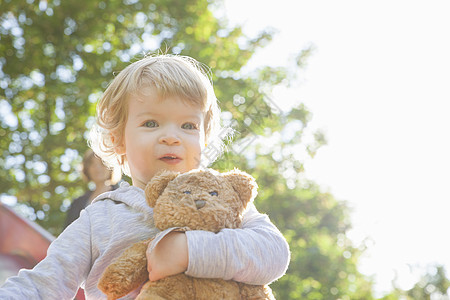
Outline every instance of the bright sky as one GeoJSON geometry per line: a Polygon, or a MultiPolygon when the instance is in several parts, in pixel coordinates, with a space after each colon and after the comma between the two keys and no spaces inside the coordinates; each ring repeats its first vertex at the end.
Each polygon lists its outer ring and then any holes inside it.
{"type": "Polygon", "coordinates": [[[278,101],[302,101],[313,114],[312,127],[324,129],[329,142],[306,166],[306,176],[313,179],[339,199],[347,201],[353,209],[352,218],[354,230],[349,234],[357,246],[366,236],[372,240],[359,268],[364,274],[375,275],[377,292],[391,290],[390,282],[398,272],[398,282],[402,288],[408,288],[417,278],[418,268],[434,262],[445,264],[450,276],[450,246],[446,233],[450,225],[450,39],[450,1],[411,1],[383,0],[375,1],[235,0],[225,0],[226,15],[232,22],[244,25],[245,32],[251,36],[269,25],[280,30],[272,43],[257,54],[251,65],[286,65],[289,58],[312,43],[316,49],[302,74],[302,84],[290,90],[277,90],[278,101]]]}

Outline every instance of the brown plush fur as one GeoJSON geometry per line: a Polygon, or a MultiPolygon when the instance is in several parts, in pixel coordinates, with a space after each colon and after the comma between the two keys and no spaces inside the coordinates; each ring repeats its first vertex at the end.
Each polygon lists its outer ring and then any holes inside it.
{"type": "MultiPolygon", "coordinates": [[[[155,224],[158,229],[163,230],[174,227],[182,227],[194,230],[205,230],[218,233],[222,228],[240,228],[243,213],[256,194],[256,183],[251,176],[238,170],[222,174],[209,169],[207,170],[195,170],[182,174],[168,171],[164,171],[155,176],[147,185],[145,191],[148,204],[153,207],[155,224]]],[[[269,286],[257,286],[218,279],[207,279],[190,277],[184,274],[178,274],[153,282],[148,281],[142,288],[140,294],[136,299],[234,299],[274,299],[269,286]]],[[[149,241],[142,241],[129,248],[106,269],[99,282],[98,287],[111,299],[116,299],[124,296],[138,287],[148,279],[147,264],[145,253],[149,241]]]]}

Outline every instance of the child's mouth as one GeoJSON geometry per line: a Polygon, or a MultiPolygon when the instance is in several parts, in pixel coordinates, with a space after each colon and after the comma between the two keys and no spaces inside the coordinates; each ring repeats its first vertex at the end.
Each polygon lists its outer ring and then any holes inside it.
{"type": "Polygon", "coordinates": [[[180,162],[181,160],[182,159],[174,155],[165,155],[160,158],[160,160],[166,162],[164,163],[172,164],[176,164],[180,162]]]}

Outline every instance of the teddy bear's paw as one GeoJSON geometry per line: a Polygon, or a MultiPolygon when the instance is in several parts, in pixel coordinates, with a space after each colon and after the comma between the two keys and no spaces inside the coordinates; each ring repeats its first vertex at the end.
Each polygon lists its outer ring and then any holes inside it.
{"type": "Polygon", "coordinates": [[[126,295],[137,288],[148,279],[147,264],[145,253],[146,249],[147,249],[149,240],[145,240],[136,243],[124,251],[121,256],[115,259],[113,263],[106,268],[98,283],[98,288],[109,297],[111,294],[111,299],[116,299],[126,295]]]}
{"type": "Polygon", "coordinates": [[[122,297],[126,295],[130,292],[139,287],[141,281],[136,280],[131,276],[121,276],[120,272],[112,272],[108,273],[105,273],[102,277],[99,282],[98,287],[101,291],[107,295],[108,299],[117,299],[122,297]]]}
{"type": "MultiPolygon", "coordinates": [[[[136,300],[151,300],[155,299],[176,300],[187,300],[198,299],[193,291],[192,286],[192,281],[189,277],[184,274],[179,274],[171,276],[155,281],[149,281],[145,283],[142,287],[138,296],[136,300]]],[[[207,299],[211,300],[211,298],[207,299]]]]}
{"type": "Polygon", "coordinates": [[[118,299],[123,296],[127,294],[127,291],[118,288],[117,285],[112,284],[109,284],[105,285],[98,286],[101,291],[108,296],[107,297],[108,300],[113,299],[118,299]]]}
{"type": "Polygon", "coordinates": [[[146,291],[142,292],[134,299],[137,300],[169,300],[166,298],[161,296],[154,293],[144,292],[146,291]]]}
{"type": "Polygon", "coordinates": [[[275,300],[272,291],[270,287],[266,285],[265,286],[257,285],[251,285],[247,284],[239,283],[241,292],[242,299],[251,300],[275,300]]]}

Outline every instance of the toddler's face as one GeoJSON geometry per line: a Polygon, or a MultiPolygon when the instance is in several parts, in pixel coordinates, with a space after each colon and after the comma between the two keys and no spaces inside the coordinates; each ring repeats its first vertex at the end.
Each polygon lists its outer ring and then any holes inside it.
{"type": "Polygon", "coordinates": [[[129,165],[133,185],[144,189],[149,180],[159,171],[164,169],[182,172],[186,172],[199,166],[201,157],[201,153],[205,146],[204,115],[199,106],[190,105],[177,96],[169,96],[161,100],[153,89],[147,88],[139,95],[130,95],[128,101],[128,115],[124,133],[123,144],[116,148],[117,154],[125,154],[129,165]]]}

